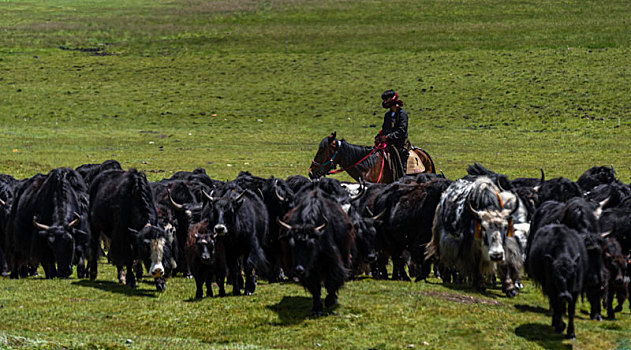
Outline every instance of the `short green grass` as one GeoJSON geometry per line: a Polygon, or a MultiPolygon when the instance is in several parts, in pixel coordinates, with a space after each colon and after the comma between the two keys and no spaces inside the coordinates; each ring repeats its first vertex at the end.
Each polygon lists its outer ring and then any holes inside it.
{"type": "MultiPolygon", "coordinates": [[[[0,172],[23,178],[58,167],[118,159],[124,167],[144,170],[150,180],[158,180],[175,172],[203,167],[213,179],[232,179],[243,169],[259,176],[305,174],[320,140],[333,131],[353,144],[370,144],[381,123],[380,92],[393,87],[400,93],[410,116],[411,142],[427,150],[449,178],[464,176],[466,167],[476,161],[512,177],[538,177],[542,167],[548,178],[564,176],[574,180],[590,166],[613,164],[621,181],[631,182],[631,158],[627,149],[631,132],[631,21],[630,1],[405,0],[389,1],[349,0],[160,0],[151,2],[136,0],[0,0],[0,172]]],[[[104,267],[98,281],[28,279],[16,281],[0,279],[0,348],[231,348],[353,348],[357,349],[444,348],[630,348],[628,307],[616,321],[591,322],[582,303],[574,343],[550,332],[546,301],[530,283],[519,297],[508,300],[495,288],[485,295],[437,283],[409,283],[362,280],[348,283],[340,294],[340,306],[324,318],[310,319],[310,295],[296,284],[260,285],[254,296],[191,301],[195,286],[191,280],[169,279],[166,293],[156,293],[148,282],[132,292],[115,283],[112,267],[104,267]]]]}
{"type": "Polygon", "coordinates": [[[1,333],[0,347],[19,348],[140,349],[205,348],[230,349],[253,348],[399,349],[416,347],[432,349],[453,348],[562,348],[574,345],[583,348],[615,348],[617,343],[623,347],[628,336],[631,314],[628,308],[618,315],[618,321],[590,321],[588,303],[579,303],[577,314],[577,340],[569,341],[554,333],[549,325],[551,317],[538,289],[528,283],[520,295],[512,300],[504,297],[499,288],[491,288],[484,295],[461,286],[444,286],[436,279],[418,283],[373,280],[369,278],[347,283],[340,293],[340,305],[319,318],[310,318],[311,300],[309,294],[298,285],[290,283],[269,284],[262,280],[253,296],[231,297],[194,300],[194,281],[182,278],[168,279],[166,292],[157,292],[150,278],[146,277],[135,291],[115,282],[115,268],[104,264],[96,281],[74,279],[46,280],[40,277],[20,280],[3,280],[0,286],[1,333]]]}

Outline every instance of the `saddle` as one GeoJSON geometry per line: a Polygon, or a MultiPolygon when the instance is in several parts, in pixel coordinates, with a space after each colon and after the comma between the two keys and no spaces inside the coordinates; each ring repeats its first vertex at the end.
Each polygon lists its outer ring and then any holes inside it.
{"type": "Polygon", "coordinates": [[[401,169],[397,171],[396,178],[398,178],[407,175],[413,175],[425,172],[426,169],[421,160],[421,159],[415,151],[420,148],[413,146],[407,138],[405,141],[404,147],[408,154],[405,170],[405,174],[402,174],[403,170],[403,166],[400,159],[398,150],[394,146],[390,145],[387,147],[388,161],[391,165],[391,169],[401,169]]]}
{"type": "Polygon", "coordinates": [[[412,145],[409,150],[408,155],[406,173],[408,175],[413,175],[425,172],[426,169],[422,162],[420,158],[415,151],[418,148],[412,145]]]}

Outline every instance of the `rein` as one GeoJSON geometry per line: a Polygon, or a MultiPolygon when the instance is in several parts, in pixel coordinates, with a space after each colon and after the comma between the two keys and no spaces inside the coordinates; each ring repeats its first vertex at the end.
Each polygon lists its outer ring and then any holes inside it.
{"type": "MultiPolygon", "coordinates": [[[[373,150],[357,162],[354,164],[348,167],[330,171],[326,174],[328,175],[335,174],[346,171],[360,164],[364,161],[370,156],[377,151],[381,149],[382,155],[382,164],[380,172],[377,182],[378,184],[382,178],[385,161],[385,149],[388,145],[385,143],[381,143],[372,149],[373,150]]],[[[340,142],[338,139],[338,148],[333,156],[329,162],[336,156],[338,151],[340,147],[340,142]]],[[[319,165],[314,160],[313,164],[319,165]]]]}

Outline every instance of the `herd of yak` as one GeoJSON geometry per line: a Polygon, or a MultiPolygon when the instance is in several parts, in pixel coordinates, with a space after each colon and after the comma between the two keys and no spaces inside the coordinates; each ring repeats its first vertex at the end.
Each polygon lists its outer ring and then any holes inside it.
{"type": "Polygon", "coordinates": [[[21,180],[0,174],[0,271],[14,279],[35,274],[40,263],[47,278],[71,276],[76,265],[77,278],[97,279],[99,259],[106,258],[118,268],[118,280],[132,289],[145,270],[155,279],[157,290],[165,290],[165,277],[180,274],[196,278],[196,298],[213,295],[213,283],[217,284],[219,296],[225,296],[225,283],[232,285],[233,295],[254,293],[258,276],[272,282],[298,280],[312,295],[314,316],[337,303],[337,293],[345,281],[366,273],[377,279],[423,280],[433,272],[446,283],[467,283],[480,291],[499,280],[506,295],[513,298],[523,286],[520,281],[524,269],[548,298],[553,315],[552,324],[557,333],[564,330],[563,314],[568,313],[567,337],[574,337],[574,312],[579,295],[586,295],[591,307],[591,318],[601,320],[601,303],[606,309],[608,319],[613,319],[628,297],[631,244],[631,187],[616,180],[613,167],[592,167],[575,182],[563,177],[546,180],[542,169],[541,178],[510,178],[475,164],[468,167],[468,175],[455,181],[433,173],[404,177],[391,184],[343,183],[332,178],[312,179],[297,175],[286,178],[261,178],[242,171],[232,182],[212,180],[203,169],[176,173],[170,178],[151,183],[136,169],[124,170],[114,159],[100,164],[86,164],[75,169],[59,168],[21,180]],[[323,305],[321,299],[322,283],[327,293],[323,305]],[[392,260],[391,275],[386,267],[392,260]]]}

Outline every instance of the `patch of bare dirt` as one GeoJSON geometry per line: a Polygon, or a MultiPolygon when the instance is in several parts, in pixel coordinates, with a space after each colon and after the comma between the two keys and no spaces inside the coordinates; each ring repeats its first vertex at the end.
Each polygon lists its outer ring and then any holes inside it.
{"type": "Polygon", "coordinates": [[[466,295],[443,292],[433,291],[423,291],[418,293],[419,294],[436,298],[453,302],[464,304],[475,304],[498,305],[502,305],[498,301],[487,299],[479,298],[471,296],[466,295]]]}

